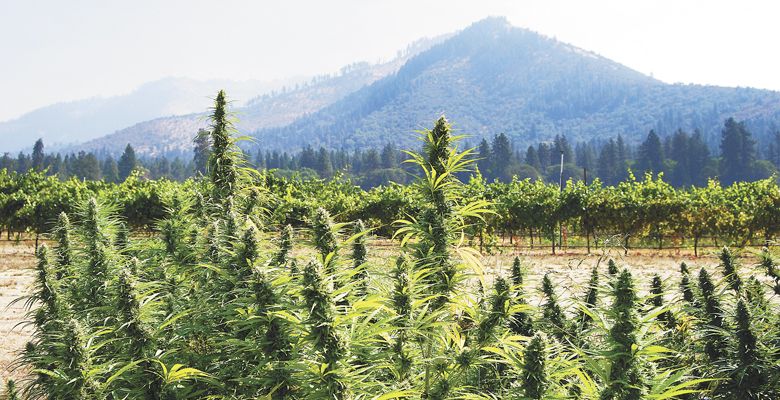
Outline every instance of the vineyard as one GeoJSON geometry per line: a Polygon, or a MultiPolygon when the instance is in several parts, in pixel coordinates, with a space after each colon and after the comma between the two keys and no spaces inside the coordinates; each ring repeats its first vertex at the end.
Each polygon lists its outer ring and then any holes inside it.
{"type": "Polygon", "coordinates": [[[365,192],[343,180],[321,181],[282,178],[251,168],[242,157],[221,91],[213,109],[209,176],[180,183],[145,180],[137,174],[121,184],[59,180],[34,172],[22,175],[0,171],[0,221],[7,235],[43,235],[53,243],[37,245],[34,291],[24,299],[35,334],[19,358],[17,367],[29,370],[27,380],[5,383],[7,399],[399,399],[773,399],[780,395],[780,270],[770,248],[763,248],[757,265],[742,265],[734,249],[749,244],[769,245],[780,230],[780,189],[773,180],[677,190],[656,176],[609,186],[570,181],[564,189],[538,182],[487,183],[478,176],[459,181],[475,162],[470,149],[461,150],[444,117],[420,134],[424,144],[420,152],[409,152],[409,162],[418,169],[414,185],[382,187],[365,192]],[[690,270],[684,262],[673,279],[639,282],[631,270],[610,259],[592,270],[587,286],[566,289],[549,274],[537,288],[528,286],[526,266],[518,259],[501,274],[486,274],[476,245],[488,249],[502,238],[554,247],[567,232],[578,232],[597,247],[616,234],[627,249],[633,241],[663,247],[665,238],[698,247],[701,238],[716,238],[721,246],[719,272],[690,270]],[[369,242],[382,235],[400,244],[400,256],[381,262],[369,261],[369,242]]]}
{"type": "MultiPolygon", "coordinates": [[[[726,187],[712,179],[707,186],[676,189],[659,177],[647,175],[641,179],[631,177],[615,186],[605,186],[597,180],[587,184],[580,181],[568,181],[563,188],[540,181],[516,180],[509,183],[487,182],[478,174],[470,175],[462,172],[455,175],[465,181],[457,190],[463,198],[484,200],[489,213],[469,220],[464,232],[484,250],[501,243],[531,247],[548,246],[553,253],[557,247],[571,245],[600,247],[615,241],[627,249],[632,247],[659,248],[667,247],[690,248],[697,254],[701,245],[722,246],[764,245],[780,235],[780,188],[774,179],[735,183],[726,187]]],[[[75,216],[77,209],[92,197],[113,206],[121,220],[135,230],[154,231],[156,222],[167,216],[167,210],[183,198],[198,199],[198,193],[204,190],[202,180],[191,179],[182,183],[166,180],[146,180],[138,170],[121,184],[71,179],[64,181],[37,171],[20,174],[2,169],[0,173],[0,234],[5,233],[9,239],[29,235],[36,237],[53,229],[60,212],[75,216]]],[[[420,213],[427,199],[415,185],[392,184],[365,191],[345,179],[324,180],[280,177],[269,171],[253,171],[245,180],[245,189],[266,211],[262,221],[269,227],[291,225],[296,228],[307,226],[309,216],[319,207],[327,209],[337,222],[349,222],[361,219],[379,235],[390,238],[396,230],[392,222],[420,213]]]]}

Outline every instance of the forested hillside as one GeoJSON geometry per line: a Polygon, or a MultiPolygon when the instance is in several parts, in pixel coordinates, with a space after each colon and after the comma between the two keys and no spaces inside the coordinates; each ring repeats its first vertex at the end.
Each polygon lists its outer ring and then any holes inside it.
{"type": "Polygon", "coordinates": [[[567,135],[572,142],[607,139],[621,133],[629,143],[638,143],[651,128],[662,134],[670,134],[679,129],[702,131],[706,143],[716,147],[723,121],[729,117],[744,120],[761,142],[780,116],[780,93],[757,89],[666,84],[600,56],[527,30],[513,27],[503,18],[492,18],[476,23],[447,40],[412,58],[397,73],[378,81],[313,114],[303,117],[288,126],[257,131],[255,135],[265,148],[288,149],[302,148],[304,144],[334,148],[352,148],[377,147],[391,141],[403,147],[414,143],[410,133],[444,113],[458,123],[453,127],[457,133],[469,134],[479,139],[503,132],[517,145],[523,147],[541,141],[551,140],[556,135],[567,135]]]}
{"type": "Polygon", "coordinates": [[[65,149],[71,145],[102,137],[117,130],[138,122],[154,118],[198,112],[207,107],[214,92],[220,89],[230,90],[235,100],[247,100],[261,93],[268,93],[301,80],[292,79],[288,80],[263,82],[259,81],[199,80],[183,78],[165,78],[155,81],[146,83],[129,93],[108,97],[98,97],[55,104],[39,108],[12,120],[0,122],[0,151],[18,151],[24,149],[29,151],[31,143],[37,138],[42,138],[50,145],[65,149]]]}
{"type": "MultiPolygon", "coordinates": [[[[445,38],[422,39],[411,44],[390,61],[373,64],[365,62],[357,63],[343,67],[338,73],[318,76],[306,82],[263,94],[250,99],[244,106],[237,104],[235,115],[238,129],[246,133],[266,128],[284,126],[303,116],[313,113],[376,81],[396,71],[411,57],[445,38]]],[[[199,129],[207,127],[207,113],[197,113],[186,115],[170,116],[137,123],[108,135],[65,149],[67,151],[103,151],[116,156],[122,152],[126,144],[131,144],[140,154],[148,156],[172,155],[191,151],[193,140],[199,129]]]]}

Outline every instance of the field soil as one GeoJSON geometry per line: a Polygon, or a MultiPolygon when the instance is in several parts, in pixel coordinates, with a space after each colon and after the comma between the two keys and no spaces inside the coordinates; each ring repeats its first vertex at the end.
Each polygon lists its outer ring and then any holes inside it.
{"type": "Polygon", "coordinates": [[[0,386],[5,387],[5,381],[9,378],[19,379],[24,375],[24,371],[13,368],[14,361],[29,339],[32,331],[30,327],[20,325],[24,320],[25,310],[23,301],[14,303],[14,300],[28,293],[33,281],[33,268],[35,264],[34,243],[26,241],[17,242],[2,240],[0,244],[0,377],[4,381],[0,386]]]}
{"type": "MultiPolygon", "coordinates": [[[[508,276],[515,255],[520,257],[527,272],[526,281],[533,297],[538,298],[536,289],[545,273],[549,273],[556,285],[556,289],[562,298],[581,297],[584,285],[588,280],[591,268],[599,264],[601,271],[605,271],[608,258],[614,258],[621,267],[628,267],[634,275],[641,292],[646,292],[652,276],[657,273],[666,281],[666,288],[674,290],[678,282],[679,263],[684,260],[694,272],[703,267],[710,269],[718,264],[717,253],[713,248],[696,257],[690,251],[668,250],[632,250],[626,257],[621,249],[600,249],[586,255],[584,249],[565,249],[556,255],[550,255],[550,248],[537,250],[502,248],[498,252],[483,255],[481,260],[485,273],[486,284],[490,285],[497,274],[508,276]]],[[[9,378],[20,379],[26,372],[14,367],[15,359],[31,336],[32,328],[23,324],[25,311],[23,300],[14,304],[14,300],[29,293],[34,277],[33,269],[35,264],[34,241],[12,241],[0,240],[0,309],[2,313],[0,319],[0,378],[4,381],[9,378]]],[[[399,253],[396,245],[384,240],[371,240],[369,247],[369,262],[378,268],[390,267],[399,253]]],[[[748,275],[756,262],[753,250],[742,252],[743,274],[748,275]]],[[[310,254],[307,250],[296,252],[296,257],[304,261],[310,254]]],[[[341,254],[348,255],[350,249],[344,249],[341,254]]]]}

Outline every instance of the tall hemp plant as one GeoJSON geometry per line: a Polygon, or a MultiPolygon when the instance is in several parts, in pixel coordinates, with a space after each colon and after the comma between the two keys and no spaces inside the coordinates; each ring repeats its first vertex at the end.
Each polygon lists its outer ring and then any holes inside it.
{"type": "MultiPolygon", "coordinates": [[[[449,314],[446,305],[469,300],[457,298],[459,286],[465,282],[464,270],[467,265],[478,266],[478,253],[464,245],[463,239],[470,220],[481,219],[488,211],[489,203],[483,200],[470,201],[462,196],[463,185],[458,179],[458,174],[469,170],[474,161],[470,158],[474,149],[460,151],[456,144],[462,137],[452,135],[450,124],[443,116],[437,120],[433,129],[419,132],[423,143],[422,153],[407,151],[410,158],[407,162],[416,165],[420,171],[415,186],[425,200],[418,215],[397,221],[398,228],[394,236],[400,238],[403,249],[414,260],[410,274],[424,276],[421,283],[427,286],[427,299],[419,305],[427,319],[425,323],[415,329],[424,367],[422,393],[423,398],[446,398],[457,394],[459,389],[472,382],[473,370],[477,353],[467,348],[470,341],[469,332],[456,322],[453,318],[464,318],[463,325],[472,324],[471,317],[449,314]],[[451,357],[435,356],[443,353],[452,353],[451,357]]],[[[491,321],[486,327],[496,322],[491,321]]]]}

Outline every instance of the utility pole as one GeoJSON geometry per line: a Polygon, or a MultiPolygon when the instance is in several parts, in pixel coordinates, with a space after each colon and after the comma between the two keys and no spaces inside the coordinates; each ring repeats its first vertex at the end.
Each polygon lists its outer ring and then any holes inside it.
{"type": "MultiPolygon", "coordinates": [[[[589,225],[587,209],[587,202],[584,208],[584,225],[586,237],[587,253],[589,256],[590,252],[590,244],[589,225]]],[[[586,199],[587,199],[588,188],[587,179],[587,168],[583,168],[583,180],[585,185],[586,199]]]]}
{"type": "MultiPolygon", "coordinates": [[[[559,186],[559,194],[560,192],[559,198],[562,198],[563,186],[563,170],[564,156],[564,152],[562,148],[560,151],[560,163],[559,186]]],[[[562,250],[562,220],[559,219],[559,250],[562,250]]]]}

